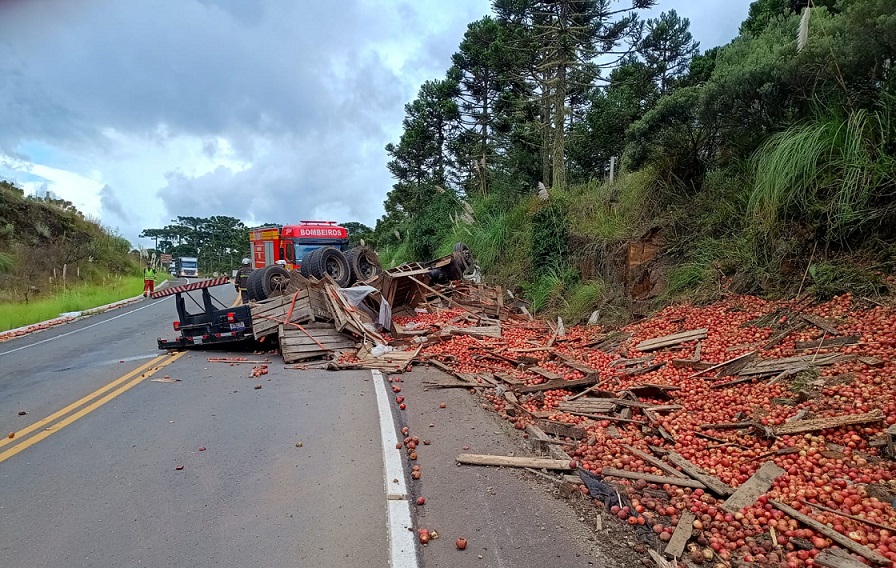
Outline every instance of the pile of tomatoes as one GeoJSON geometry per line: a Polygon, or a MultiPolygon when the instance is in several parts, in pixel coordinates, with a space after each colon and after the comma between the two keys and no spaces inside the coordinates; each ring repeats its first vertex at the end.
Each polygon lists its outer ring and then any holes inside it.
{"type": "MultiPolygon", "coordinates": [[[[627,450],[626,445],[650,454],[649,444],[673,450],[734,488],[745,482],[769,459],[786,471],[757,502],[734,514],[722,511],[720,501],[702,490],[614,479],[614,483],[628,486],[633,506],[611,512],[633,524],[648,524],[661,540],[668,540],[686,509],[696,516],[689,559],[695,563],[800,567],[816,565],[813,559],[833,542],[774,508],[769,500],[780,500],[894,562],[896,555],[896,513],[892,504],[871,495],[873,487],[896,487],[894,462],[881,456],[880,445],[873,444],[896,419],[896,310],[885,307],[858,308],[848,294],[809,308],[738,295],[709,306],[674,305],[654,317],[623,328],[632,338],[609,352],[577,346],[595,342],[606,330],[576,326],[552,343],[552,349],[600,372],[601,387],[616,393],[643,382],[678,387],[669,393],[673,400],[641,398],[642,402],[680,405],[682,409],[659,414],[660,424],[673,440],[661,438],[644,424],[591,419],[558,411],[555,407],[574,392],[561,389],[519,398],[528,412],[585,428],[587,436],[568,451],[584,469],[599,475],[605,467],[666,476],[666,474],[627,450]],[[644,340],[698,328],[708,328],[708,337],[700,342],[700,361],[719,364],[755,350],[764,359],[836,352],[860,356],[776,382],[758,380],[713,390],[715,374],[696,375],[693,369],[667,364],[673,359],[690,359],[696,351],[695,341],[655,352],[652,363],[667,362],[659,369],[640,376],[626,375],[617,360],[645,356],[634,347],[644,340]],[[707,429],[700,426],[748,419],[773,428],[796,416],[820,418],[866,413],[876,408],[884,411],[882,421],[767,439],[748,429],[707,429]],[[840,336],[858,336],[857,344],[830,349],[796,351],[795,342],[818,341],[832,336],[812,325],[801,327],[770,348],[762,348],[777,332],[790,324],[789,315],[777,316],[769,327],[750,323],[776,311],[784,314],[801,312],[821,317],[836,326],[840,336]],[[858,518],[859,520],[814,508],[815,504],[858,518]],[[799,389],[813,391],[813,396],[797,397],[799,389]]],[[[457,373],[505,372],[531,385],[543,382],[544,378],[517,368],[505,359],[532,358],[540,367],[572,380],[583,376],[543,349],[553,331],[544,322],[512,320],[503,323],[503,337],[481,339],[463,335],[425,347],[425,353],[450,364],[457,373]]],[[[435,329],[458,319],[465,311],[457,309],[401,320],[435,329]]],[[[508,402],[494,390],[484,393],[497,412],[524,426],[527,418],[508,414],[508,402]]]]}

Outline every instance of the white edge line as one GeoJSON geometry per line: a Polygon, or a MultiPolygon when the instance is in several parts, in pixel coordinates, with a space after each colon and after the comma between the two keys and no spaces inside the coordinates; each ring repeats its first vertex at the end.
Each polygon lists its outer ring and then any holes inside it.
{"type": "Polygon", "coordinates": [[[81,328],[60,334],[59,335],[5,351],[0,352],[0,356],[37,346],[51,341],[90,329],[97,326],[102,325],[114,320],[130,315],[134,313],[151,307],[166,300],[166,298],[151,303],[114,316],[96,323],[91,324],[81,328]]]}
{"type": "Polygon", "coordinates": [[[410,511],[400,450],[395,449],[398,441],[384,378],[379,370],[373,370],[372,374],[377,400],[384,465],[384,485],[387,501],[390,548],[390,567],[395,568],[418,568],[418,563],[415,536],[410,511]]]}

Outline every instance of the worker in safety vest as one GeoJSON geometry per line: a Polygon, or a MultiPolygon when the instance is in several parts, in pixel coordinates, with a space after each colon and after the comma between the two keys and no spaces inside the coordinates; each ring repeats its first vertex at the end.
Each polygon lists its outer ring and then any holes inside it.
{"type": "Polygon", "coordinates": [[[151,266],[147,265],[144,269],[143,273],[144,281],[144,285],[143,296],[147,297],[154,292],[154,287],[156,276],[156,272],[151,266]]]}
{"type": "Polygon", "coordinates": [[[237,278],[236,287],[240,294],[242,303],[245,304],[249,301],[247,286],[248,277],[253,270],[250,264],[250,259],[245,257],[242,261],[242,265],[238,271],[237,278]]]}

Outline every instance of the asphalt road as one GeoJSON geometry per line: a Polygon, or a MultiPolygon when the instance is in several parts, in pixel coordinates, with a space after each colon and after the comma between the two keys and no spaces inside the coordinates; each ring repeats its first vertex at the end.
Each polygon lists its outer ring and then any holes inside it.
{"type": "MultiPolygon", "coordinates": [[[[422,379],[445,376],[420,366],[390,385],[378,373],[289,369],[278,355],[198,351],[169,355],[156,350],[156,337],[173,337],[174,300],[144,300],[119,309],[0,344],[0,433],[14,432],[14,438],[0,437],[0,568],[149,567],[359,567],[428,568],[536,566],[617,568],[636,564],[630,532],[608,517],[601,532],[594,532],[596,509],[584,497],[557,499],[557,484],[521,470],[455,465],[458,452],[537,456],[538,450],[466,389],[426,390],[422,379]],[[210,356],[270,357],[269,374],[251,378],[252,365],[208,362],[210,356]],[[403,426],[429,443],[419,447],[416,462],[395,446],[397,430],[403,426]],[[437,530],[443,537],[418,547],[409,526],[437,530]],[[401,385],[408,409],[400,410],[390,386],[401,385]],[[454,540],[461,536],[470,540],[466,551],[456,550],[454,540]],[[422,479],[410,480],[411,465],[421,467],[422,479]],[[425,505],[412,504],[425,496],[425,505]]],[[[214,292],[226,306],[235,301],[234,289],[224,285],[214,292]]]]}
{"type": "MultiPolygon", "coordinates": [[[[0,432],[16,432],[15,438],[0,438],[0,567],[223,566],[388,566],[387,511],[375,391],[370,372],[289,371],[276,356],[269,375],[249,377],[252,366],[207,362],[208,355],[227,356],[226,352],[195,352],[162,358],[155,344],[157,336],[173,336],[174,304],[172,298],[145,300],[120,309],[0,344],[0,432]],[[180,382],[154,382],[165,375],[180,382]]],[[[232,287],[219,287],[215,295],[228,305],[235,299],[232,287]]]]}

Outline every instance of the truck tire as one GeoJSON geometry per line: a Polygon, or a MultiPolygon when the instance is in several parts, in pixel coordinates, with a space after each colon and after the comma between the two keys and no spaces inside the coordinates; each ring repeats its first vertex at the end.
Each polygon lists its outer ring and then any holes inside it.
{"type": "Polygon", "coordinates": [[[286,269],[280,266],[273,265],[266,268],[260,278],[262,290],[266,299],[284,293],[290,281],[290,274],[286,269]]]}
{"type": "Polygon", "coordinates": [[[336,248],[327,246],[316,250],[317,255],[312,256],[310,270],[313,277],[321,278],[328,274],[336,283],[340,287],[345,287],[349,285],[351,278],[351,270],[344,254],[336,248]]]}
{"type": "Polygon", "coordinates": [[[351,271],[351,282],[364,281],[373,277],[383,271],[378,257],[372,249],[366,246],[359,246],[346,251],[345,256],[351,271]]]}
{"type": "Polygon", "coordinates": [[[262,283],[264,277],[264,273],[271,267],[269,266],[253,271],[254,280],[250,280],[247,285],[251,297],[256,301],[260,301],[267,298],[262,283]]]}
{"type": "Polygon", "coordinates": [[[248,297],[250,301],[256,301],[262,299],[257,296],[256,291],[256,283],[258,280],[261,273],[264,269],[254,269],[249,275],[246,282],[246,288],[248,297]]]}
{"type": "Polygon", "coordinates": [[[307,278],[312,276],[311,268],[315,261],[314,260],[316,253],[321,249],[315,249],[305,254],[301,260],[300,273],[303,276],[307,278]]]}

